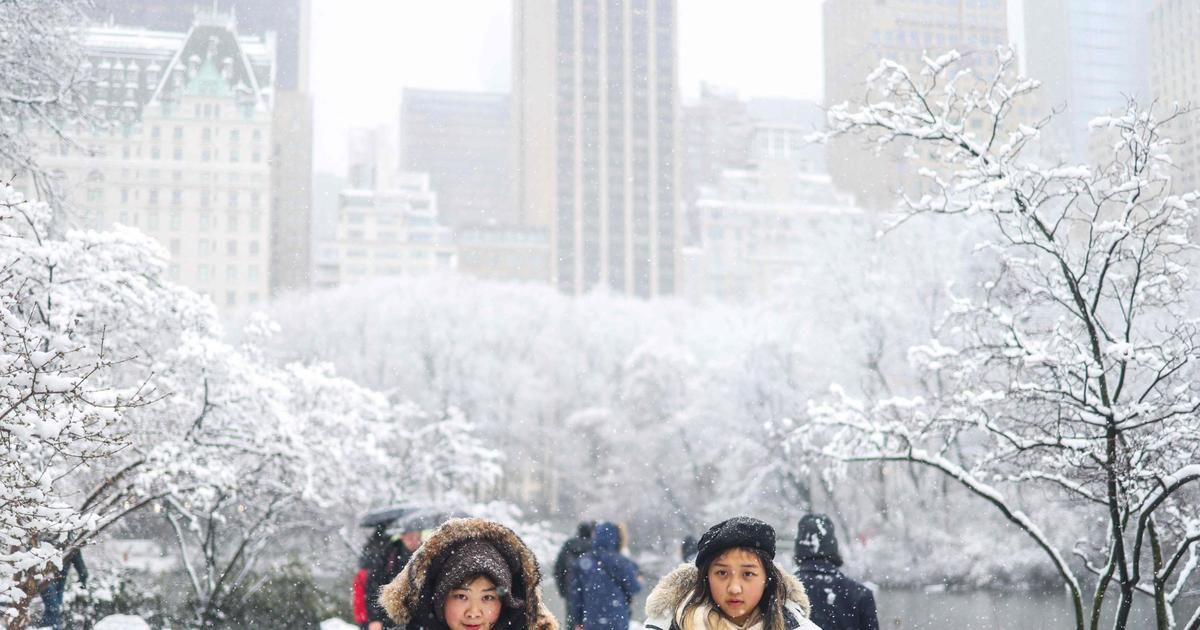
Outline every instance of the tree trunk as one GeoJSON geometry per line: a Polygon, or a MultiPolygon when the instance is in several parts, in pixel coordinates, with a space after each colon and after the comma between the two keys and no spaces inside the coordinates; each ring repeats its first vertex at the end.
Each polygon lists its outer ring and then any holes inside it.
{"type": "Polygon", "coordinates": [[[1168,608],[1165,584],[1164,579],[1160,576],[1163,568],[1163,554],[1154,519],[1152,517],[1148,523],[1148,531],[1152,554],[1153,566],[1153,582],[1157,630],[1170,630],[1172,622],[1168,608]]]}

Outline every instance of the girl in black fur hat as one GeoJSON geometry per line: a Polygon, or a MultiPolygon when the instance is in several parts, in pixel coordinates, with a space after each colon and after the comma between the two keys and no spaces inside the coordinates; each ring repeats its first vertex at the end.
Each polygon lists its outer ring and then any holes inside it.
{"type": "Polygon", "coordinates": [[[646,630],[821,630],[809,620],[809,602],[803,586],[798,580],[775,564],[775,532],[770,525],[753,518],[737,517],[712,526],[700,539],[694,565],[682,565],[661,580],[649,596],[646,605],[646,630]]]}

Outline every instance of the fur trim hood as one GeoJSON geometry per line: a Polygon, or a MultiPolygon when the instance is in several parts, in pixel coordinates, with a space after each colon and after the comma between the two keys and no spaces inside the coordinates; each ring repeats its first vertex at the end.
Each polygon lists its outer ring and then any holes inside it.
{"type": "MultiPolygon", "coordinates": [[[[658,582],[646,600],[645,611],[648,619],[673,619],[679,607],[692,594],[700,577],[698,568],[692,564],[681,564],[658,582]]],[[[810,618],[811,606],[803,584],[799,580],[776,563],[776,568],[782,577],[782,586],[786,604],[799,609],[805,619],[810,618]]]]}
{"type": "Polygon", "coordinates": [[[391,618],[402,628],[412,624],[428,627],[435,618],[433,612],[434,586],[450,551],[471,540],[485,540],[497,548],[508,564],[512,575],[514,596],[524,601],[525,629],[530,630],[559,630],[559,624],[543,602],[539,586],[541,576],[537,560],[531,551],[512,530],[494,521],[477,518],[463,518],[448,521],[435,531],[417,550],[400,574],[380,591],[379,600],[391,618]]]}

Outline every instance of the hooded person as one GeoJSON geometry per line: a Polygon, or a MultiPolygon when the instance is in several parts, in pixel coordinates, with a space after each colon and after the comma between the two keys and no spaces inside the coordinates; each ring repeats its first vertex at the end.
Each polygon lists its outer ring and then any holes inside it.
{"type": "Polygon", "coordinates": [[[558,630],[560,625],[543,603],[539,586],[540,570],[534,554],[512,530],[496,522],[477,518],[449,520],[426,539],[399,575],[380,591],[379,601],[397,627],[407,630],[558,630]]]}
{"type": "Polygon", "coordinates": [[[824,630],[878,630],[879,626],[875,601],[872,592],[866,587],[843,574],[838,568],[843,564],[839,551],[833,523],[828,516],[821,514],[809,514],[799,519],[793,557],[797,566],[795,575],[805,586],[812,597],[812,619],[824,630]]]}
{"type": "Polygon", "coordinates": [[[575,576],[576,586],[568,602],[568,615],[576,624],[576,628],[581,627],[585,630],[628,630],[631,614],[630,607],[633,595],[642,589],[638,578],[638,568],[634,562],[620,553],[621,538],[618,526],[607,521],[597,524],[593,534],[591,550],[581,555],[576,564],[575,576]]]}
{"type": "Polygon", "coordinates": [[[769,524],[749,517],[735,517],[712,526],[699,540],[694,564],[683,564],[659,581],[646,602],[646,630],[822,630],[809,619],[810,604],[803,584],[775,563],[775,531],[769,524]]]}

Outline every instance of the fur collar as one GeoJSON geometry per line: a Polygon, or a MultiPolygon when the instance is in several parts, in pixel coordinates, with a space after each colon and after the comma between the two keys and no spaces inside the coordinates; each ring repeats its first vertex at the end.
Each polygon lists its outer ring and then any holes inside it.
{"type": "MultiPolygon", "coordinates": [[[[692,564],[681,564],[658,582],[646,601],[645,610],[648,619],[673,618],[679,606],[691,595],[699,579],[698,569],[692,564]]],[[[776,564],[777,569],[782,578],[783,586],[786,602],[799,608],[807,619],[810,615],[810,603],[803,584],[794,576],[776,564]]]]}
{"type": "Polygon", "coordinates": [[[540,572],[537,561],[532,552],[511,529],[493,521],[477,518],[451,519],[434,532],[417,550],[400,574],[380,591],[379,600],[391,618],[402,628],[430,613],[420,607],[432,607],[432,592],[436,575],[440,570],[447,551],[468,540],[482,539],[495,544],[505,558],[514,574],[514,589],[519,575],[524,591],[513,594],[525,601],[526,629],[531,630],[559,630],[559,624],[543,603],[539,586],[540,572]]]}

